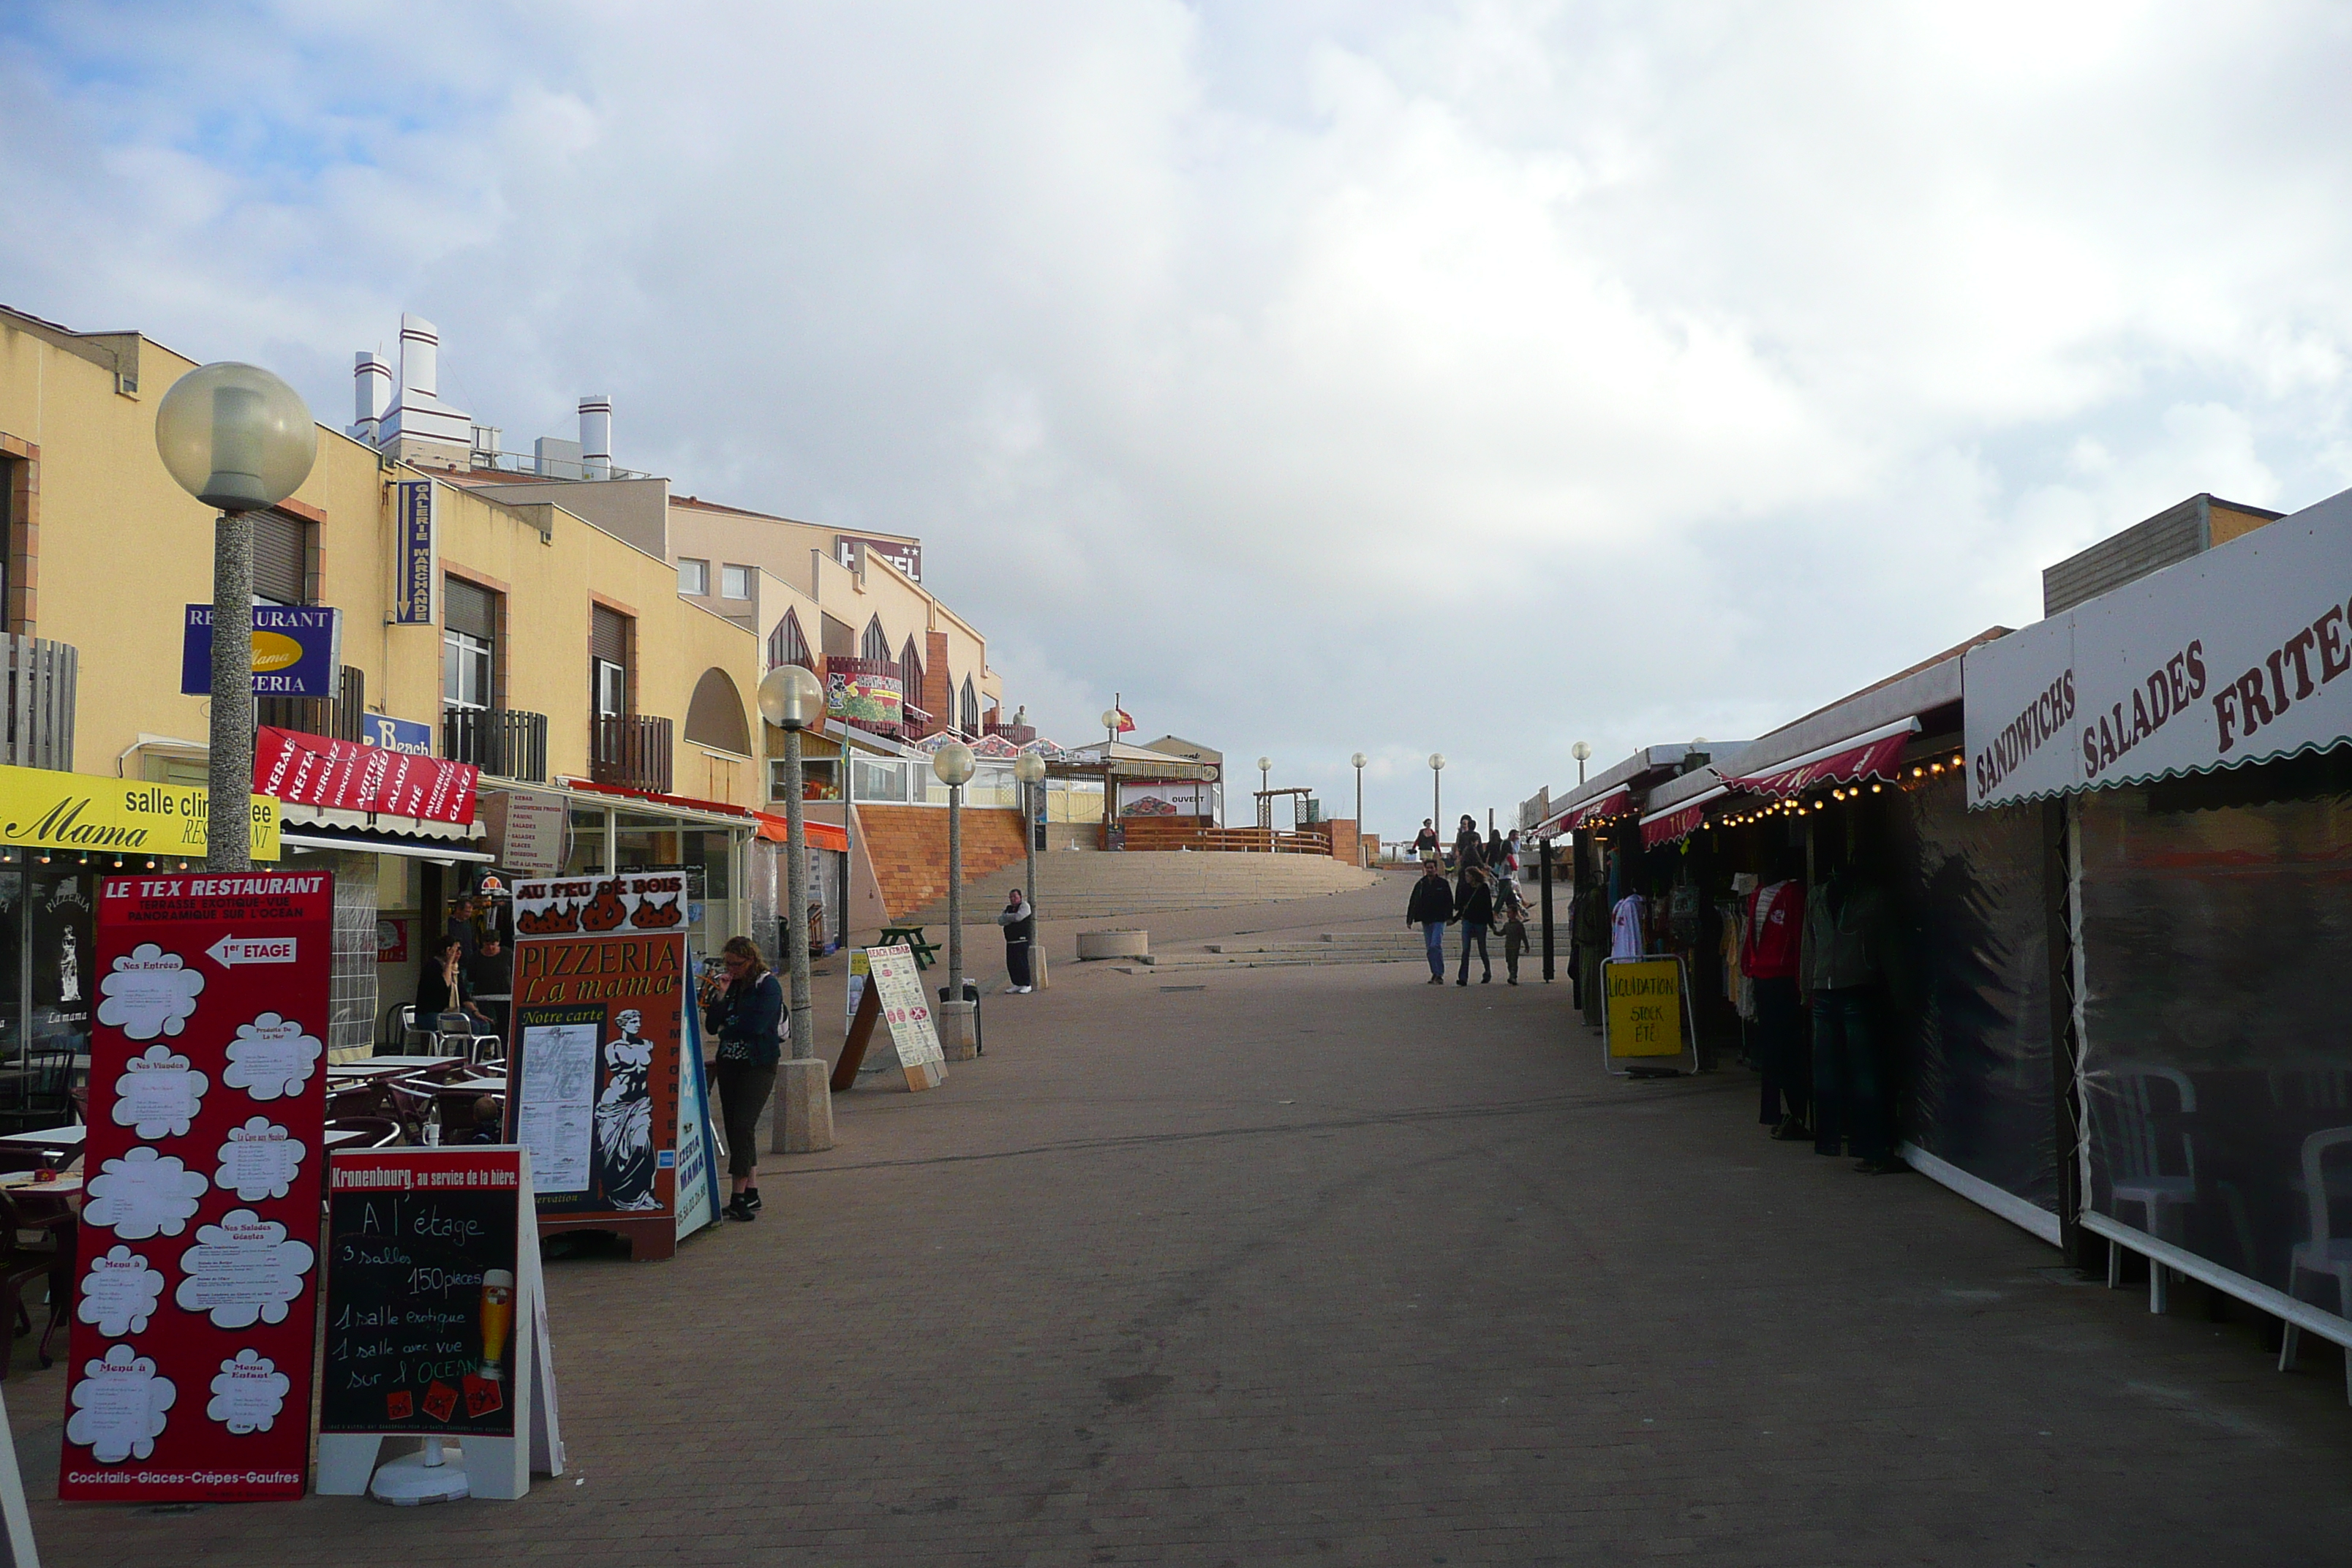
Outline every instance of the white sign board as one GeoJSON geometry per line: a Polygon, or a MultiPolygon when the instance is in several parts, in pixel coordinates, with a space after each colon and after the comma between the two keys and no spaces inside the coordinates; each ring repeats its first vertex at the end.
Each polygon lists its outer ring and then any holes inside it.
{"type": "Polygon", "coordinates": [[[937,1036],[932,1009],[912,949],[903,945],[866,950],[870,984],[876,993],[881,1017],[889,1029],[898,1066],[905,1070],[909,1089],[933,1088],[944,1079],[944,1055],[937,1036]]]}
{"type": "Polygon", "coordinates": [[[1964,668],[1969,805],[1980,807],[2275,759],[2352,738],[2352,490],[1968,653],[1964,668]]]}
{"type": "Polygon", "coordinates": [[[500,793],[489,798],[499,804],[486,813],[490,837],[489,847],[499,867],[519,876],[554,876],[563,871],[569,808],[560,798],[523,793],[500,793]]]}

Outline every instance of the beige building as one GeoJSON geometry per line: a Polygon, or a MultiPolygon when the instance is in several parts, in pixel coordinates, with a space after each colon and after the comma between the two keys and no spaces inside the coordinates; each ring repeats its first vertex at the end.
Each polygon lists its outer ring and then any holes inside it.
{"type": "MultiPolygon", "coordinates": [[[[484,813],[468,827],[288,805],[283,811],[288,855],[321,858],[338,872],[339,935],[333,1047],[359,1050],[386,1028],[385,1012],[413,991],[417,957],[442,924],[443,901],[501,856],[494,826],[518,795],[562,805],[564,869],[682,865],[695,871],[706,942],[752,927],[762,915],[751,851],[766,795],[751,700],[764,665],[762,641],[749,626],[677,593],[677,565],[642,534],[566,505],[564,496],[504,494],[406,463],[353,437],[320,429],[315,468],[294,498],[254,520],[257,598],[340,611],[340,678],[330,696],[259,700],[260,723],[353,742],[381,741],[480,765],[484,813]],[[394,616],[403,485],[430,496],[431,604],[414,625],[394,616]]],[[[9,706],[5,755],[100,776],[201,784],[207,752],[208,699],[181,691],[184,605],[210,601],[213,520],[163,468],[152,434],[157,402],[196,362],[132,332],[88,334],[0,309],[0,491],[8,503],[5,595],[11,664],[70,669],[9,706]],[[37,757],[13,742],[37,731],[65,739],[37,757]]],[[[68,910],[103,865],[100,858],[57,856],[35,862],[0,849],[0,877],[39,878],[43,899],[68,910]]],[[[0,931],[29,974],[47,938],[16,900],[0,931]]],[[[16,996],[0,994],[0,1044],[43,1006],[21,977],[16,996]]],[[[436,410],[410,407],[412,429],[436,410]]]]}

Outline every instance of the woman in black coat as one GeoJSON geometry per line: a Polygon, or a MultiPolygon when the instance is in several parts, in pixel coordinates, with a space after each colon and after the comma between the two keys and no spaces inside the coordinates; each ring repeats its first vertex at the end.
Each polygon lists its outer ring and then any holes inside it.
{"type": "Polygon", "coordinates": [[[728,1144],[732,1194],[724,1215],[739,1222],[751,1221],[761,1205],[756,1167],[758,1118],[772,1094],[782,1051],[785,1008],[782,986],[754,942],[736,936],[722,948],[719,976],[705,980],[701,994],[706,1032],[719,1040],[714,1070],[728,1144]]]}
{"type": "Polygon", "coordinates": [[[1460,825],[1454,843],[1454,869],[1458,872],[1483,865],[1484,845],[1473,817],[1465,814],[1460,819],[1460,825]]]}

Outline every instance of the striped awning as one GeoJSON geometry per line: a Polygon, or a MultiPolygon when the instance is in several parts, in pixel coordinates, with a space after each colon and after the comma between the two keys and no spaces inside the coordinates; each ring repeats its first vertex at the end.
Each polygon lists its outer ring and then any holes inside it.
{"type": "Polygon", "coordinates": [[[1594,819],[1619,816],[1631,808],[1633,798],[1630,789],[1620,788],[1597,800],[1580,806],[1567,808],[1536,829],[1537,837],[1553,837],[1560,833],[1572,832],[1594,819]]]}
{"type": "Polygon", "coordinates": [[[1899,777],[1897,763],[1914,734],[1922,728],[1915,716],[1860,735],[1850,737],[1754,774],[1726,778],[1727,786],[1748,793],[1780,797],[1794,796],[1811,787],[1874,778],[1891,781],[1899,777]]]}

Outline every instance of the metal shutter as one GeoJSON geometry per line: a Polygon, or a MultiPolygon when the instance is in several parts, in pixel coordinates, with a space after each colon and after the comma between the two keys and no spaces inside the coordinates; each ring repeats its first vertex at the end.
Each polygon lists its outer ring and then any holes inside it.
{"type": "Polygon", "coordinates": [[[456,577],[448,577],[445,579],[444,624],[447,629],[462,632],[489,642],[494,637],[495,595],[488,591],[456,577]]]}
{"type": "Polygon", "coordinates": [[[592,654],[594,658],[623,666],[626,664],[625,616],[601,605],[593,605],[592,609],[592,654]]]}
{"type": "Polygon", "coordinates": [[[309,523],[270,511],[250,515],[253,561],[253,591],[257,597],[280,605],[299,605],[307,604],[309,523]]]}

